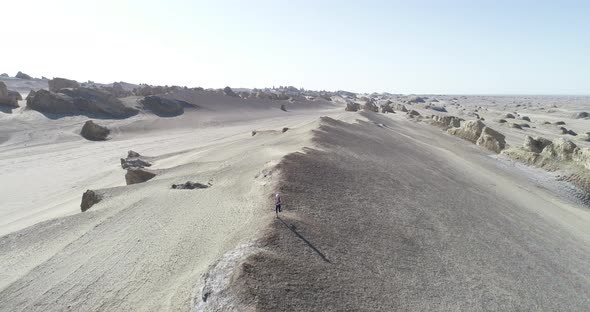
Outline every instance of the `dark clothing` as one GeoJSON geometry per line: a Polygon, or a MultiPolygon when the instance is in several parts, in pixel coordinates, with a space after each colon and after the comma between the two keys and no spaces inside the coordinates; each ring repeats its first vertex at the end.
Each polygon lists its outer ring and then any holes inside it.
{"type": "Polygon", "coordinates": [[[281,212],[281,204],[276,204],[275,209],[275,210],[278,215],[278,212],[281,212]]]}

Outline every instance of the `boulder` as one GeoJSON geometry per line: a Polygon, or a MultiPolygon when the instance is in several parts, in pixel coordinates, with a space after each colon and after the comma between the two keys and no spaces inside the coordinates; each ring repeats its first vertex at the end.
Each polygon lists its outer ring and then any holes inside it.
{"type": "Polygon", "coordinates": [[[488,127],[484,127],[480,136],[477,140],[476,144],[496,153],[499,153],[506,147],[505,136],[498,132],[488,127]]]}
{"type": "Polygon", "coordinates": [[[357,103],[352,102],[348,102],[346,105],[345,111],[350,111],[355,112],[359,110],[360,109],[360,105],[357,103]]]}
{"type": "Polygon", "coordinates": [[[281,108],[281,110],[286,112],[287,110],[285,104],[281,104],[280,110],[281,108]]]}
{"type": "Polygon", "coordinates": [[[18,104],[18,98],[22,99],[22,98],[18,92],[8,90],[4,82],[0,81],[0,105],[2,105],[16,108],[16,107],[20,106],[18,104]]]}
{"type": "Polygon", "coordinates": [[[384,104],[382,104],[381,107],[381,112],[384,113],[394,113],[394,111],[390,104],[388,103],[384,104]]]}
{"type": "Polygon", "coordinates": [[[500,119],[496,121],[499,123],[504,123],[508,122],[504,119],[500,119]]]}
{"type": "Polygon", "coordinates": [[[156,173],[153,172],[146,169],[140,168],[128,168],[125,176],[126,184],[128,185],[146,182],[147,181],[155,177],[156,173]]]}
{"type": "Polygon", "coordinates": [[[362,105],[363,110],[368,111],[377,112],[379,111],[377,106],[373,100],[371,99],[370,99],[366,101],[364,105],[362,105]]]}
{"type": "Polygon", "coordinates": [[[72,98],[77,109],[85,114],[98,115],[104,115],[116,118],[126,118],[134,115],[138,113],[138,110],[130,107],[126,107],[120,100],[109,93],[102,90],[91,88],[79,87],[81,88],[69,89],[61,89],[60,93],[67,95],[72,98]]]}
{"type": "Polygon", "coordinates": [[[542,150],[541,154],[548,157],[554,158],[565,161],[570,161],[577,147],[573,142],[566,140],[562,138],[557,138],[552,141],[552,143],[548,145],[542,150]]]}
{"type": "Polygon", "coordinates": [[[37,91],[31,90],[30,91],[26,98],[24,98],[28,101],[27,102],[35,96],[36,92],[37,91]]]}
{"type": "Polygon", "coordinates": [[[530,118],[526,116],[521,116],[521,119],[526,121],[531,122],[530,118]]]}
{"type": "Polygon", "coordinates": [[[172,184],[172,189],[204,189],[209,187],[211,185],[207,185],[196,182],[194,182],[188,181],[182,184],[172,184]]]}
{"type": "Polygon", "coordinates": [[[541,153],[544,148],[552,143],[550,140],[540,137],[532,137],[527,135],[523,144],[523,148],[527,151],[535,153],[541,153]]]}
{"type": "Polygon", "coordinates": [[[227,96],[238,97],[238,95],[228,86],[227,86],[223,89],[223,93],[227,96]]]}
{"type": "Polygon", "coordinates": [[[120,158],[121,166],[123,169],[136,168],[140,168],[151,167],[152,164],[146,161],[137,158],[133,159],[126,159],[120,158]]]}
{"type": "Polygon", "coordinates": [[[81,211],[84,212],[91,208],[94,205],[102,200],[102,196],[94,191],[92,190],[88,190],[83,194],[82,198],[81,207],[81,211]]]}
{"type": "Polygon", "coordinates": [[[421,116],[420,113],[414,110],[410,110],[412,111],[407,112],[407,114],[410,118],[419,117],[421,116]]]}
{"type": "Polygon", "coordinates": [[[32,77],[20,71],[16,74],[15,78],[30,80],[33,79],[32,77]]]}
{"type": "Polygon", "coordinates": [[[65,114],[78,113],[79,111],[74,103],[74,99],[69,96],[59,93],[55,93],[42,89],[35,92],[32,97],[28,96],[27,103],[27,108],[41,112],[48,113],[65,114]]]}
{"type": "Polygon", "coordinates": [[[283,129],[282,127],[282,133],[284,133],[288,131],[290,129],[288,127],[284,127],[283,129]]]}
{"type": "Polygon", "coordinates": [[[526,123],[523,123],[519,124],[521,128],[530,128],[530,125],[526,123]]]}
{"type": "Polygon", "coordinates": [[[510,123],[509,126],[510,128],[521,129],[522,129],[521,125],[514,123],[510,123]]]}
{"type": "Polygon", "coordinates": [[[91,120],[88,120],[84,125],[81,131],[81,135],[88,140],[95,141],[102,141],[106,140],[110,132],[108,128],[101,126],[95,123],[91,120]]]}
{"type": "Polygon", "coordinates": [[[460,127],[460,122],[463,120],[459,118],[454,116],[444,116],[432,115],[433,125],[446,129],[450,127],[460,127]]]}
{"type": "Polygon", "coordinates": [[[132,150],[129,150],[128,153],[127,158],[136,158],[141,156],[140,154],[132,150]]]}
{"type": "Polygon", "coordinates": [[[459,128],[452,128],[447,130],[447,132],[453,135],[457,136],[473,143],[476,143],[478,139],[482,133],[485,124],[479,120],[470,120],[465,122],[463,126],[459,128]]]}
{"type": "Polygon", "coordinates": [[[143,106],[155,114],[161,116],[176,116],[184,113],[184,106],[189,104],[188,103],[181,101],[173,99],[156,96],[146,96],[142,101],[143,106]]]}
{"type": "Polygon", "coordinates": [[[411,96],[406,99],[406,103],[410,104],[419,103],[425,103],[425,102],[424,98],[417,96],[411,96]]]}
{"type": "Polygon", "coordinates": [[[509,119],[515,119],[515,116],[513,115],[514,114],[508,113],[504,115],[504,118],[509,119]]]}
{"type": "Polygon", "coordinates": [[[79,83],[74,80],[71,80],[63,78],[54,78],[50,80],[49,79],[48,84],[49,90],[53,92],[57,92],[65,88],[78,88],[80,87],[79,83]]]}
{"type": "Polygon", "coordinates": [[[558,121],[553,124],[557,125],[563,125],[567,124],[563,121],[558,121]]]}
{"type": "Polygon", "coordinates": [[[18,101],[23,100],[22,96],[19,92],[10,90],[8,90],[8,96],[17,100],[18,101]]]}
{"type": "Polygon", "coordinates": [[[590,118],[590,113],[586,112],[579,112],[574,115],[575,120],[576,119],[586,119],[590,118]]]}

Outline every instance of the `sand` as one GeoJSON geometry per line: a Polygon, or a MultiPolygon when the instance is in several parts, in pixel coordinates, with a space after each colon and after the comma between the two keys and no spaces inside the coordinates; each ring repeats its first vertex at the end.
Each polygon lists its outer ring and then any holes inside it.
{"type": "MultiPolygon", "coordinates": [[[[344,112],[345,103],[310,101],[287,104],[287,112],[280,110],[280,101],[239,99],[212,92],[186,93],[177,97],[195,104],[182,115],[165,119],[145,112],[124,120],[95,120],[112,129],[112,138],[104,142],[88,142],[78,135],[87,116],[68,116],[52,119],[32,110],[16,109],[10,114],[0,112],[0,248],[0,311],[179,310],[436,310],[581,310],[589,305],[590,211],[548,172],[518,165],[428,124],[409,119],[403,113],[387,114],[344,112]],[[148,182],[127,186],[119,161],[130,149],[148,157],[159,174],[148,182]],[[104,191],[105,199],[81,214],[80,197],[88,188],[104,191]],[[271,194],[280,189],[288,205],[280,219],[275,218],[271,194]],[[212,185],[208,189],[172,190],[171,185],[188,181],[212,185]]],[[[471,120],[468,112],[485,105],[485,122],[506,135],[508,144],[522,144],[525,133],[557,138],[555,126],[541,125],[541,121],[566,120],[566,127],[582,134],[590,121],[570,119],[573,112],[585,109],[586,98],[518,97],[457,97],[462,108],[450,108],[453,96],[437,96],[452,114],[471,120]],[[534,128],[518,130],[494,124],[492,120],[529,102],[539,103],[518,111],[531,117],[534,128]]],[[[421,104],[407,105],[425,115],[432,112],[421,104]]]]}

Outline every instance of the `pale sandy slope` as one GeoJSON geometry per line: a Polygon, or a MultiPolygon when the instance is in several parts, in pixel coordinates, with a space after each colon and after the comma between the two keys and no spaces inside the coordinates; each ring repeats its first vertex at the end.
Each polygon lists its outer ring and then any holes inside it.
{"type": "Polygon", "coordinates": [[[21,229],[0,238],[0,311],[93,310],[149,310],[154,311],[188,309],[194,287],[200,282],[201,276],[223,253],[253,238],[272,216],[272,210],[267,201],[272,192],[272,166],[284,156],[305,146],[319,115],[352,117],[339,110],[305,110],[285,112],[275,109],[255,110],[252,106],[249,112],[217,112],[194,111],[177,118],[157,119],[146,116],[120,121],[101,121],[114,129],[113,139],[106,142],[86,142],[76,134],[86,117],[68,117],[55,121],[45,119],[34,112],[25,112],[4,125],[11,135],[1,148],[2,232],[6,233],[21,229]],[[153,168],[163,170],[162,174],[147,183],[124,187],[124,173],[119,164],[119,158],[124,157],[130,148],[148,156],[156,156],[153,168]],[[79,212],[81,194],[88,188],[102,188],[111,187],[108,198],[84,213],[79,212]],[[190,181],[213,184],[209,189],[190,191],[170,189],[171,184],[190,181]],[[31,125],[32,131],[18,131],[18,123],[31,125]],[[256,136],[250,135],[253,129],[260,130],[256,136]],[[280,133],[283,127],[291,128],[285,133],[280,133]],[[23,229],[42,220],[50,220],[23,229]]]}

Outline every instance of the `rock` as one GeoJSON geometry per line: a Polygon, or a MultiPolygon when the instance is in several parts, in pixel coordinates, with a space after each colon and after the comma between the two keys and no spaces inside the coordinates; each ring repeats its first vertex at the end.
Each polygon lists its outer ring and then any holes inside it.
{"type": "Polygon", "coordinates": [[[92,190],[88,190],[83,194],[82,198],[81,207],[81,211],[84,212],[91,208],[94,205],[102,200],[102,196],[94,191],[92,190]]]}
{"type": "Polygon", "coordinates": [[[19,98],[22,99],[22,98],[18,92],[8,90],[4,82],[0,81],[0,105],[8,106],[14,108],[19,107],[18,102],[19,98]]]}
{"type": "Polygon", "coordinates": [[[514,114],[508,113],[504,115],[504,118],[509,119],[515,119],[515,116],[513,115],[514,114]]]}
{"type": "Polygon", "coordinates": [[[390,104],[388,103],[384,104],[382,104],[381,107],[381,112],[384,113],[394,113],[394,111],[390,104]]]}
{"type": "Polygon", "coordinates": [[[127,158],[136,158],[141,156],[140,154],[132,150],[129,150],[128,153],[127,158]]]}
{"type": "Polygon", "coordinates": [[[541,124],[546,125],[552,124],[550,123],[551,122],[545,121],[541,124]]]}
{"type": "Polygon", "coordinates": [[[281,104],[280,110],[281,108],[281,110],[286,112],[287,110],[285,104],[281,104]]]}
{"type": "Polygon", "coordinates": [[[24,98],[28,101],[35,96],[36,92],[37,91],[31,90],[30,91],[26,98],[24,98]]]}
{"type": "Polygon", "coordinates": [[[16,75],[15,78],[30,80],[33,79],[32,77],[26,74],[21,72],[20,70],[16,75]]]}
{"type": "Polygon", "coordinates": [[[156,173],[153,172],[146,169],[140,168],[128,168],[125,176],[126,184],[129,185],[146,182],[147,181],[155,177],[156,173]]]}
{"type": "Polygon", "coordinates": [[[33,97],[28,96],[27,103],[27,108],[46,113],[66,114],[79,113],[78,107],[74,104],[74,100],[69,96],[62,94],[58,93],[54,93],[46,90],[41,89],[34,93],[33,97]]]}
{"type": "Polygon", "coordinates": [[[453,135],[457,136],[473,143],[476,143],[482,132],[485,124],[479,120],[470,120],[464,123],[463,127],[457,128],[452,128],[447,130],[447,132],[453,135]]]}
{"type": "Polygon", "coordinates": [[[252,134],[250,135],[255,136],[257,132],[255,130],[250,133],[252,134]]]}
{"type": "Polygon", "coordinates": [[[588,148],[577,148],[574,152],[572,156],[572,160],[580,165],[581,165],[587,169],[590,170],[590,149],[588,148]]]}
{"type": "Polygon", "coordinates": [[[522,128],[530,128],[530,125],[526,123],[522,123],[518,125],[522,128]]]}
{"type": "Polygon", "coordinates": [[[575,119],[586,119],[590,118],[590,113],[586,112],[578,112],[580,113],[576,113],[574,116],[575,119]]]}
{"type": "Polygon", "coordinates": [[[363,110],[368,111],[377,112],[379,111],[377,106],[373,100],[371,99],[368,100],[367,99],[364,105],[362,105],[363,110]]]}
{"type": "Polygon", "coordinates": [[[84,125],[81,131],[81,135],[88,140],[95,141],[102,141],[106,140],[110,132],[108,128],[101,126],[95,123],[91,120],[88,120],[84,125]]]}
{"type": "MultiPolygon", "coordinates": [[[[438,106],[430,105],[425,108],[440,112],[447,112],[447,111],[444,107],[440,106],[438,106]]],[[[478,117],[479,119],[479,116],[478,117]]]]}
{"type": "Polygon", "coordinates": [[[61,89],[60,93],[70,96],[74,101],[74,103],[78,110],[84,113],[94,115],[104,115],[116,118],[126,118],[134,115],[138,113],[137,109],[126,107],[120,100],[109,93],[102,90],[91,88],[79,87],[81,88],[69,89],[61,89]]]}
{"type": "Polygon", "coordinates": [[[425,102],[424,98],[417,96],[412,96],[408,98],[407,97],[406,103],[410,104],[417,103],[425,103],[425,102]]]}
{"type": "Polygon", "coordinates": [[[283,129],[282,127],[282,133],[284,133],[288,131],[290,129],[288,127],[284,127],[283,129]]]}
{"type": "Polygon", "coordinates": [[[526,121],[531,122],[530,118],[526,116],[521,116],[521,119],[526,121]]]}
{"type": "Polygon", "coordinates": [[[408,110],[405,106],[405,105],[397,103],[396,103],[394,104],[393,105],[393,109],[403,112],[408,112],[408,110]]]}
{"type": "Polygon", "coordinates": [[[527,151],[535,153],[540,153],[544,148],[552,143],[550,140],[540,137],[532,137],[527,135],[523,144],[523,148],[527,151]]]}
{"type": "Polygon", "coordinates": [[[563,121],[558,121],[553,124],[557,125],[563,125],[567,124],[563,121]]]}
{"type": "Polygon", "coordinates": [[[521,129],[522,129],[521,125],[514,123],[510,123],[509,126],[510,128],[521,129]]]}
{"type": "Polygon", "coordinates": [[[1,75],[0,73],[0,77],[8,77],[10,76],[6,73],[2,73],[1,75]]]}
{"type": "Polygon", "coordinates": [[[184,106],[189,104],[182,101],[166,98],[158,96],[146,96],[142,101],[144,106],[155,114],[161,116],[176,116],[184,113],[184,106]]]}
{"type": "Polygon", "coordinates": [[[52,78],[54,79],[48,81],[48,86],[50,91],[55,92],[57,92],[65,88],[78,88],[80,87],[79,83],[74,80],[71,80],[63,78],[52,78]]]}
{"type": "Polygon", "coordinates": [[[488,127],[484,127],[480,136],[477,140],[476,144],[496,153],[499,153],[506,147],[505,136],[498,132],[488,127]]]}
{"type": "Polygon", "coordinates": [[[419,117],[421,116],[420,113],[416,112],[418,111],[412,110],[407,113],[407,114],[410,118],[419,117]]]}
{"type": "Polygon", "coordinates": [[[574,153],[577,147],[573,142],[566,140],[562,138],[557,138],[552,141],[552,143],[548,145],[542,150],[541,154],[548,157],[556,158],[563,161],[568,161],[572,160],[573,153],[574,153]]]}
{"type": "Polygon", "coordinates": [[[209,187],[211,185],[207,185],[196,182],[192,182],[188,181],[182,184],[172,184],[172,189],[204,189],[209,187]]]}
{"type": "Polygon", "coordinates": [[[359,110],[360,109],[360,105],[357,103],[352,102],[348,102],[346,106],[345,111],[350,111],[355,112],[359,110]]]}
{"type": "Polygon", "coordinates": [[[227,86],[223,89],[223,93],[227,96],[238,97],[238,95],[228,86],[227,86]]]}
{"type": "Polygon", "coordinates": [[[443,116],[433,115],[432,117],[433,123],[432,121],[433,125],[446,129],[452,127],[461,127],[460,123],[462,119],[452,116],[443,116]]]}
{"type": "Polygon", "coordinates": [[[139,159],[126,159],[120,158],[121,166],[124,169],[134,168],[138,168],[151,167],[152,164],[146,161],[139,159]]]}

